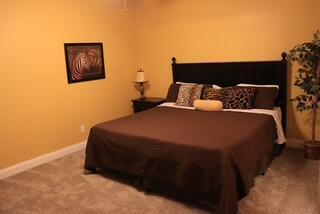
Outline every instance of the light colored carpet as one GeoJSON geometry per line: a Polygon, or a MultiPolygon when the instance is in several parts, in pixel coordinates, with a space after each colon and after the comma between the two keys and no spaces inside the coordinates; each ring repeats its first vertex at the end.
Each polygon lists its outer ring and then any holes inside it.
{"type": "MultiPolygon", "coordinates": [[[[0,213],[49,213],[120,213],[150,213],[183,214],[208,213],[208,211],[196,207],[192,204],[186,203],[159,195],[146,194],[129,185],[130,181],[123,180],[113,172],[91,175],[83,175],[84,150],[60,159],[45,164],[28,171],[0,181],[0,213]]],[[[239,213],[244,214],[258,213],[287,214],[312,214],[316,213],[318,203],[317,199],[319,167],[319,162],[304,159],[301,150],[286,149],[284,153],[273,161],[265,176],[260,176],[255,179],[255,187],[251,190],[250,194],[239,202],[239,213]]]]}

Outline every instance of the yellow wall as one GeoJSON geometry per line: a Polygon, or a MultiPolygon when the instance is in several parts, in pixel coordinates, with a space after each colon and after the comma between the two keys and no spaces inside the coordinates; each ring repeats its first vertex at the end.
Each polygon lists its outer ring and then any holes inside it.
{"type": "MultiPolygon", "coordinates": [[[[313,34],[320,26],[319,0],[308,0],[304,1],[296,0],[275,0],[263,1],[245,0],[239,1],[229,0],[221,1],[203,0],[199,1],[189,0],[140,0],[138,4],[138,27],[139,61],[142,68],[147,72],[151,87],[146,93],[150,95],[164,96],[172,79],[170,68],[171,57],[174,56],[181,62],[216,61],[280,60],[281,52],[290,50],[295,44],[311,40],[313,34]]],[[[310,131],[307,112],[303,114],[295,112],[291,103],[289,105],[288,138],[297,139],[307,139],[310,131]]],[[[298,90],[289,88],[289,93],[296,94],[298,90]]],[[[320,131],[320,115],[319,113],[318,127],[320,131]]],[[[297,74],[294,69],[293,74],[297,74]]],[[[318,139],[320,135],[318,130],[318,139]]]]}
{"type": "MultiPolygon", "coordinates": [[[[170,62],[171,56],[176,56],[179,62],[204,61],[224,61],[269,60],[280,59],[280,52],[289,50],[297,43],[310,40],[313,32],[319,28],[320,12],[320,1],[314,0],[300,1],[296,0],[242,1],[227,0],[223,1],[201,0],[150,0],[128,1],[129,7],[128,13],[123,13],[123,0],[57,0],[53,1],[33,0],[0,0],[0,168],[0,169],[85,140],[90,127],[99,122],[116,118],[132,112],[130,99],[138,95],[132,84],[134,74],[139,64],[145,71],[151,87],[146,91],[146,95],[165,96],[168,86],[172,80],[170,62]],[[63,42],[103,42],[107,79],[74,84],[67,84],[63,42]],[[80,133],[79,125],[86,125],[86,133],[80,133]]],[[[309,128],[306,124],[307,116],[293,111],[293,105],[289,103],[289,138],[302,139],[309,135],[309,128]]],[[[296,94],[296,89],[289,88],[289,93],[296,94]]]]}
{"type": "Polygon", "coordinates": [[[0,169],[20,162],[82,141],[87,138],[90,127],[97,123],[131,113],[130,99],[137,95],[133,87],[132,80],[137,69],[135,21],[134,8],[130,3],[128,13],[123,13],[123,2],[111,0],[56,0],[52,1],[34,0],[0,0],[0,126],[0,169]],[[63,44],[69,42],[103,42],[106,73],[106,79],[73,84],[67,84],[65,57],[63,44]],[[86,125],[86,133],[80,133],[80,125],[86,125]]]}

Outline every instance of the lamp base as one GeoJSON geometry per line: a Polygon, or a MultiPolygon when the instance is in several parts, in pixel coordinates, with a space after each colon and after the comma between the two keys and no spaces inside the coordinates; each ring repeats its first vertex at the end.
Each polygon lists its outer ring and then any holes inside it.
{"type": "Polygon", "coordinates": [[[140,94],[141,94],[140,99],[144,99],[144,87],[143,82],[138,83],[140,84],[139,88],[140,94]]]}
{"type": "Polygon", "coordinates": [[[145,98],[144,93],[144,83],[149,82],[147,81],[140,82],[134,81],[134,83],[138,83],[139,84],[139,88],[138,89],[141,95],[140,94],[140,99],[144,99],[145,98]]]}

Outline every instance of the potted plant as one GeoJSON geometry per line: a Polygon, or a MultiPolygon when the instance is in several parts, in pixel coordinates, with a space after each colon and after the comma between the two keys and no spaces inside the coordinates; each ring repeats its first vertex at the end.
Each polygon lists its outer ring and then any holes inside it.
{"type": "Polygon", "coordinates": [[[299,87],[303,92],[290,100],[296,102],[296,111],[302,112],[312,110],[312,126],[311,141],[304,141],[304,147],[305,157],[311,159],[320,159],[320,141],[316,141],[316,126],[317,112],[320,105],[320,31],[318,30],[314,35],[313,41],[297,45],[290,51],[289,55],[289,59],[293,62],[297,63],[300,67],[298,70],[298,74],[294,83],[295,86],[299,87]]]}

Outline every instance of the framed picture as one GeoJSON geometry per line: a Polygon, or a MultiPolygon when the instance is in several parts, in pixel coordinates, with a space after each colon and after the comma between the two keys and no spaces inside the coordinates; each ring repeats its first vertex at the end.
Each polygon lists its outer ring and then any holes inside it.
{"type": "Polygon", "coordinates": [[[103,52],[103,43],[65,43],[64,45],[66,61],[67,73],[68,83],[74,83],[78,82],[94,80],[99,79],[104,79],[105,77],[104,59],[103,52]]]}

